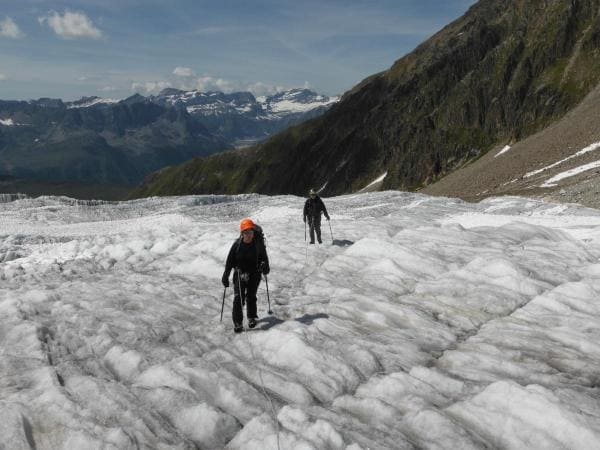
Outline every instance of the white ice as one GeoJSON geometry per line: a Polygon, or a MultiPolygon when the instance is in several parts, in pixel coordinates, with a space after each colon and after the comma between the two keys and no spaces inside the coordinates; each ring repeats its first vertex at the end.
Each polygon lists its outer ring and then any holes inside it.
{"type": "Polygon", "coordinates": [[[563,159],[542,168],[529,172],[524,175],[525,178],[528,178],[532,176],[557,166],[565,162],[574,158],[578,157],[595,150],[600,149],[600,142],[596,142],[591,144],[587,146],[575,153],[563,159]]]}
{"type": "Polygon", "coordinates": [[[62,197],[25,198],[1,195],[0,215],[0,448],[13,449],[390,449],[473,449],[496,448],[593,449],[600,443],[600,211],[518,198],[490,198],[478,204],[399,192],[377,192],[324,199],[332,220],[323,224],[324,245],[306,245],[302,216],[303,198],[288,196],[196,196],[146,199],[120,203],[80,202],[62,197]],[[237,235],[238,220],[250,216],[264,227],[272,270],[267,281],[273,315],[269,315],[265,281],[259,288],[258,328],[234,335],[231,320],[232,291],[226,290],[224,318],[219,322],[223,290],[220,280],[227,252],[237,235]]]}
{"type": "Polygon", "coordinates": [[[0,119],[0,125],[7,126],[15,126],[15,124],[12,118],[7,118],[9,119],[0,119]]]}
{"type": "Polygon", "coordinates": [[[388,173],[387,170],[386,172],[371,182],[366,186],[359,191],[362,192],[363,192],[374,186],[375,184],[380,183],[385,179],[388,173]]]}
{"type": "Polygon", "coordinates": [[[566,171],[560,173],[552,177],[542,184],[541,187],[550,187],[555,186],[558,181],[565,179],[596,168],[600,167],[600,160],[598,161],[594,161],[590,163],[582,165],[566,171]]]}
{"type": "Polygon", "coordinates": [[[495,158],[505,153],[511,149],[511,146],[507,145],[506,145],[493,157],[495,158]]]}
{"type": "Polygon", "coordinates": [[[308,103],[302,103],[289,99],[282,100],[275,102],[270,103],[270,108],[272,112],[277,114],[286,113],[300,113],[309,111],[316,108],[328,105],[335,103],[339,100],[338,97],[332,97],[327,101],[319,101],[308,103]]]}
{"type": "Polygon", "coordinates": [[[120,100],[108,98],[103,98],[97,97],[87,102],[78,104],[70,104],[67,109],[82,108],[86,108],[99,104],[113,104],[119,102],[120,100]]]}

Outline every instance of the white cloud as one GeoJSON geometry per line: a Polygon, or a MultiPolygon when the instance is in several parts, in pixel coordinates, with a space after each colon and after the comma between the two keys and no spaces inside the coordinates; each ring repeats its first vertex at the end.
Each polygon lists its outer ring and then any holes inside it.
{"type": "MultiPolygon", "coordinates": [[[[248,82],[232,81],[225,78],[206,74],[199,76],[194,73],[189,67],[178,66],[172,71],[172,76],[168,77],[169,81],[155,81],[133,82],[131,87],[133,91],[148,94],[154,94],[158,93],[163,89],[171,87],[186,91],[191,91],[195,90],[203,92],[216,91],[227,93],[245,91],[250,92],[256,96],[267,96],[290,89],[290,86],[285,86],[270,84],[262,82],[248,82]]],[[[304,88],[310,88],[310,84],[305,81],[304,88]]]]}
{"type": "Polygon", "coordinates": [[[177,83],[179,89],[186,90],[197,90],[205,92],[212,91],[220,91],[226,93],[244,91],[248,91],[257,96],[269,95],[286,90],[281,86],[277,86],[261,82],[249,83],[243,83],[231,81],[224,78],[207,75],[196,77],[189,77],[185,80],[177,83]]]}
{"type": "Polygon", "coordinates": [[[237,90],[235,84],[231,82],[221,78],[217,78],[210,76],[203,76],[195,79],[194,88],[201,91],[220,91],[225,93],[229,93],[237,90]]]}
{"type": "Polygon", "coordinates": [[[173,70],[173,74],[179,77],[192,77],[195,75],[192,69],[191,68],[183,67],[177,67],[173,70]]]}
{"type": "Polygon", "coordinates": [[[132,85],[132,90],[136,92],[142,92],[148,94],[157,94],[162,90],[166,88],[172,87],[170,82],[162,81],[155,82],[149,81],[151,82],[134,82],[132,85]]]}
{"type": "Polygon", "coordinates": [[[25,36],[18,26],[10,17],[6,17],[4,20],[0,21],[0,36],[5,37],[16,39],[21,38],[25,36]]]}
{"type": "Polygon", "coordinates": [[[1,73],[0,74],[0,81],[4,81],[7,80],[7,76],[1,73]]]}
{"type": "Polygon", "coordinates": [[[116,90],[116,88],[112,86],[105,86],[97,89],[99,90],[97,91],[106,92],[111,92],[116,90]]]}
{"type": "Polygon", "coordinates": [[[63,38],[68,39],[87,38],[98,39],[102,37],[102,33],[84,13],[78,12],[65,11],[62,17],[58,12],[53,12],[47,16],[39,17],[38,20],[40,24],[47,23],[50,28],[58,35],[63,38]]]}
{"type": "Polygon", "coordinates": [[[286,90],[286,88],[282,86],[277,86],[268,84],[261,82],[254,82],[256,83],[247,84],[240,90],[248,91],[257,96],[273,95],[274,94],[286,90]]]}

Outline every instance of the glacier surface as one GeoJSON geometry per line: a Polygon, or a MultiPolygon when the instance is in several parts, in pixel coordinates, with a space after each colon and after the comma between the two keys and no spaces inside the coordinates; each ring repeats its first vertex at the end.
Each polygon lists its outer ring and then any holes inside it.
{"type": "Polygon", "coordinates": [[[302,213],[304,199],[292,196],[196,196],[146,199],[119,203],[83,202],[61,197],[5,198],[0,210],[0,449],[38,449],[365,449],[596,448],[600,439],[600,212],[571,205],[558,205],[522,198],[491,198],[478,204],[392,191],[324,198],[333,221],[323,223],[324,245],[306,245],[302,213]],[[234,335],[231,320],[232,291],[227,289],[223,322],[219,321],[224,288],[219,284],[225,259],[243,217],[253,217],[265,230],[272,268],[267,282],[273,315],[267,315],[267,290],[263,280],[258,291],[259,327],[234,335]]]}

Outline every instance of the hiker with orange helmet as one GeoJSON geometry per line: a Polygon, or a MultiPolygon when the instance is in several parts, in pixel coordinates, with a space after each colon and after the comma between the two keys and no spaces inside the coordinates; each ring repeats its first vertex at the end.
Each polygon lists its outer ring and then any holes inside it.
{"type": "Polygon", "coordinates": [[[228,287],[231,270],[235,269],[233,277],[234,291],[233,315],[234,329],[235,333],[243,331],[243,305],[245,301],[249,328],[255,328],[257,318],[256,293],[261,280],[261,273],[265,275],[269,273],[270,268],[261,228],[247,217],[240,222],[240,236],[233,244],[230,250],[226,261],[225,270],[222,277],[222,283],[224,287],[228,287]]]}

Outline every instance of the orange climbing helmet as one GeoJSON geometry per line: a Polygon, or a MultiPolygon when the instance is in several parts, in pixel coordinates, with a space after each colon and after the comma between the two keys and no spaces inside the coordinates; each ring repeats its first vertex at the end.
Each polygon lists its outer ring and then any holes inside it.
{"type": "Polygon", "coordinates": [[[252,229],[252,231],[255,227],[255,225],[253,221],[249,218],[244,218],[240,223],[240,232],[244,232],[244,231],[252,229]]]}

